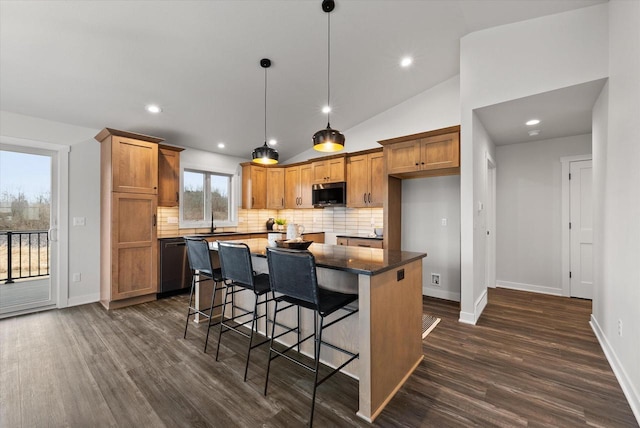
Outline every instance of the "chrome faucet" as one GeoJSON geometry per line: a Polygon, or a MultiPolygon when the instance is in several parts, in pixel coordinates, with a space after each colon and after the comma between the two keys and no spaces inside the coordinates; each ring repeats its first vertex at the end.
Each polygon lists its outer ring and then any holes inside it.
{"type": "Polygon", "coordinates": [[[214,216],[212,212],[211,219],[211,233],[213,234],[215,232],[216,228],[214,225],[214,216]]]}

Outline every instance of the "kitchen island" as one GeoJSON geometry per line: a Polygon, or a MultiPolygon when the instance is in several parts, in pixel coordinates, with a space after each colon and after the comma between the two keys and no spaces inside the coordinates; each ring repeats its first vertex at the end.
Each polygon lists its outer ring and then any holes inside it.
{"type": "MultiPolygon", "coordinates": [[[[374,420],[423,359],[421,334],[422,298],[422,260],[427,254],[422,253],[320,244],[313,244],[308,249],[315,255],[319,285],[326,288],[358,294],[358,314],[346,319],[323,332],[323,339],[338,346],[360,354],[359,358],[343,369],[345,373],[359,380],[359,405],[358,416],[370,422],[374,420]]],[[[255,272],[267,272],[266,251],[269,242],[265,239],[247,239],[240,241],[249,245],[255,272]]],[[[348,357],[326,346],[322,351],[321,362],[336,368],[348,357]]],[[[304,310],[300,325],[304,335],[313,331],[312,312],[304,310]]],[[[236,298],[236,303],[247,309],[252,309],[254,296],[250,293],[240,293],[236,298]]],[[[288,325],[295,325],[295,310],[278,315],[278,321],[288,325]]],[[[311,356],[313,352],[313,343],[305,343],[300,352],[311,356]]],[[[292,344],[295,340],[292,335],[288,338],[284,335],[280,340],[285,344],[292,344]]],[[[214,251],[218,248],[214,241],[209,246],[214,251]]],[[[260,322],[260,330],[264,331],[265,325],[260,322]]]]}

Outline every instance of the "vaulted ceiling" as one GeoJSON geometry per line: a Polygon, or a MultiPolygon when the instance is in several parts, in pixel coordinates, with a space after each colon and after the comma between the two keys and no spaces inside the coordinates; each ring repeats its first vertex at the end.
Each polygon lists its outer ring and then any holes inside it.
{"type": "MultiPolygon", "coordinates": [[[[107,126],[166,138],[167,143],[249,158],[251,150],[264,142],[264,72],[258,61],[269,57],[274,64],[268,70],[267,139],[275,138],[283,160],[309,149],[312,134],[326,125],[326,115],[320,111],[327,99],[327,15],[321,9],[321,0],[273,1],[119,1],[109,0],[61,1],[0,1],[0,109],[16,113],[97,129],[107,126]],[[154,116],[145,111],[146,104],[158,103],[164,111],[154,116]]],[[[335,129],[347,129],[459,73],[459,39],[470,32],[595,4],[602,0],[443,0],[407,1],[339,0],[331,17],[331,124],[335,129]],[[413,66],[401,68],[398,61],[406,55],[414,57],[413,66]]]]}

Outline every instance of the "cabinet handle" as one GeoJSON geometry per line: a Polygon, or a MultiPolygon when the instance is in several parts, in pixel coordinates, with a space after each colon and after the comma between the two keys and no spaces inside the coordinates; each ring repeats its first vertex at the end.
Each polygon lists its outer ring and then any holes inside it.
{"type": "Polygon", "coordinates": [[[372,245],[362,244],[358,244],[359,247],[365,247],[370,248],[371,246],[372,245]]]}
{"type": "Polygon", "coordinates": [[[365,192],[363,195],[363,201],[366,205],[367,200],[366,198],[367,194],[365,192]]]}
{"type": "Polygon", "coordinates": [[[284,198],[282,198],[281,201],[281,206],[285,207],[284,206],[284,198]]]}
{"type": "Polygon", "coordinates": [[[153,216],[153,227],[156,227],[156,221],[157,221],[156,217],[157,217],[155,213],[153,216]]]}
{"type": "Polygon", "coordinates": [[[179,192],[176,192],[176,201],[179,202],[179,192]]]}
{"type": "Polygon", "coordinates": [[[254,205],[254,197],[252,197],[251,203],[251,207],[255,206],[254,205]]]}
{"type": "Polygon", "coordinates": [[[368,193],[368,203],[371,203],[371,193],[368,193]]]}

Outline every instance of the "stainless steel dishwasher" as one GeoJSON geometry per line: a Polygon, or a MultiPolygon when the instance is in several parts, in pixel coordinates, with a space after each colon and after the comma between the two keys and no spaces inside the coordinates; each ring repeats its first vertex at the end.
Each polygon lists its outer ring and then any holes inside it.
{"type": "Polygon", "coordinates": [[[192,277],[187,257],[186,244],[183,238],[160,238],[160,281],[159,294],[164,295],[174,294],[189,289],[192,277]]]}

